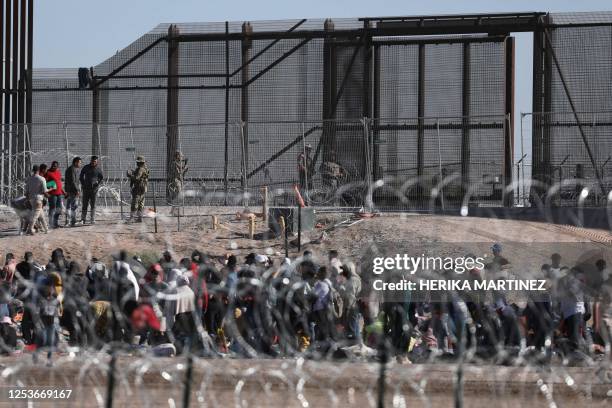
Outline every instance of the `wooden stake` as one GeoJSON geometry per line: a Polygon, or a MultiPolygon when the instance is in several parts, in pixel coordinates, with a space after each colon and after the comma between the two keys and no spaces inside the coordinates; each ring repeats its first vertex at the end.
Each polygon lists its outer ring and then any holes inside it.
{"type": "Polygon", "coordinates": [[[251,240],[254,239],[255,229],[255,217],[250,217],[249,220],[249,237],[251,240]]]}
{"type": "Polygon", "coordinates": [[[218,228],[218,220],[217,216],[213,215],[212,218],[212,226],[213,230],[217,230],[218,228]]]}
{"type": "Polygon", "coordinates": [[[279,225],[281,230],[281,234],[284,234],[286,227],[285,218],[282,216],[280,216],[279,221],[279,225]]]}

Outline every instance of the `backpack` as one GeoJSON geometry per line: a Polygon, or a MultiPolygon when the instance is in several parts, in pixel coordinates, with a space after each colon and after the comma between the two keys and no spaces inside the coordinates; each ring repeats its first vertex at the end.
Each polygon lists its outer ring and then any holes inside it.
{"type": "Polygon", "coordinates": [[[330,289],[329,295],[330,308],[332,312],[333,317],[337,319],[342,317],[343,310],[344,306],[343,302],[343,298],[333,285],[326,281],[330,289]]]}

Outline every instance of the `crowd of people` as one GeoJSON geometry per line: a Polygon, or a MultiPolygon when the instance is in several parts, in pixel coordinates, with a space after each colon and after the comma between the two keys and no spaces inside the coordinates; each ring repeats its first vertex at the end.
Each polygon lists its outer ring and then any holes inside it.
{"type": "MultiPolygon", "coordinates": [[[[410,299],[408,295],[404,301],[385,301],[371,291],[366,271],[341,258],[337,251],[330,251],[324,260],[307,251],[294,260],[252,253],[241,259],[232,253],[217,257],[195,250],[190,256],[178,260],[167,250],[158,261],[148,265],[122,251],[108,264],[94,258],[85,265],[66,259],[61,248],[56,248],[47,263],[38,263],[28,251],[21,260],[8,253],[0,277],[0,351],[12,354],[21,350],[47,351],[49,359],[61,340],[63,347],[99,349],[109,346],[144,349],[158,355],[175,355],[189,351],[205,356],[228,354],[246,357],[307,355],[345,357],[356,355],[377,357],[381,349],[401,362],[421,361],[432,356],[457,357],[471,349],[480,358],[494,358],[502,353],[515,356],[528,349],[547,362],[556,354],[565,356],[603,354],[610,339],[610,296],[612,282],[604,260],[595,261],[596,276],[588,276],[577,267],[565,268],[558,253],[552,256],[551,263],[542,266],[542,273],[549,283],[551,296],[520,304],[508,302],[503,294],[483,295],[449,293],[437,302],[410,299]],[[588,286],[605,288],[594,294],[589,292],[588,286]]],[[[503,268],[510,263],[503,257],[499,246],[494,246],[493,263],[485,268],[503,268]]],[[[480,279],[484,271],[470,270],[465,279],[480,279]]]]}
{"type": "Polygon", "coordinates": [[[95,224],[95,209],[98,190],[104,179],[103,173],[98,165],[98,156],[92,156],[89,164],[82,167],[82,159],[78,157],[73,158],[72,163],[66,170],[63,178],[57,161],[52,161],[50,168],[47,164],[33,165],[32,173],[25,181],[24,195],[13,200],[11,204],[16,211],[20,218],[20,233],[26,233],[31,236],[37,233],[47,233],[50,228],[54,229],[66,226],[73,227],[80,223],[85,224],[87,219],[88,211],[90,216],[89,223],[95,224]],[[77,209],[82,200],[80,221],[77,220],[77,209]],[[48,222],[44,215],[44,207],[48,205],[48,222]],[[62,214],[66,214],[65,223],[59,222],[62,214]]]}
{"type": "MultiPolygon", "coordinates": [[[[66,169],[63,178],[57,161],[53,161],[50,167],[45,164],[33,165],[32,174],[25,180],[24,195],[11,201],[11,205],[16,211],[20,218],[20,234],[48,233],[49,228],[53,229],[88,224],[95,225],[96,205],[96,199],[100,188],[104,181],[104,176],[97,156],[91,156],[90,161],[87,165],[82,166],[82,159],[78,156],[73,158],[72,164],[66,169]],[[48,223],[44,213],[44,207],[48,206],[48,223]],[[60,222],[61,214],[65,214],[65,223],[60,222]],[[81,213],[79,218],[77,212],[80,205],[81,213]]],[[[132,196],[130,217],[128,221],[142,222],[145,195],[147,191],[149,174],[144,157],[136,156],[136,169],[126,172],[132,196]]]]}

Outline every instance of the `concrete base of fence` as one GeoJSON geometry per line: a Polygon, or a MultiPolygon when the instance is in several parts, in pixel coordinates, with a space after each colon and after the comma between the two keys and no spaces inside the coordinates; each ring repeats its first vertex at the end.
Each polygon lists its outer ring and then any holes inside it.
{"type": "Polygon", "coordinates": [[[555,207],[548,208],[541,210],[537,208],[515,208],[493,207],[469,207],[466,215],[461,213],[460,209],[444,210],[435,210],[436,214],[489,218],[505,219],[529,221],[542,222],[588,228],[593,228],[607,230],[612,230],[612,209],[600,208],[555,207]]]}

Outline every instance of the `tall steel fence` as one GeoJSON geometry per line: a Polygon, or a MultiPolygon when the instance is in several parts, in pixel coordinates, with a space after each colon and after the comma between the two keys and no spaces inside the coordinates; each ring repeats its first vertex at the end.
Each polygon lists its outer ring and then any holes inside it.
{"type": "Polygon", "coordinates": [[[612,187],[612,112],[556,112],[554,113],[535,113],[523,114],[521,120],[521,137],[522,161],[517,161],[516,169],[522,188],[522,201],[528,205],[534,205],[539,202],[554,206],[604,206],[612,187]]]}
{"type": "Polygon", "coordinates": [[[21,135],[2,156],[2,202],[6,204],[24,193],[24,182],[34,164],[58,162],[63,171],[77,155],[87,164],[92,153],[97,155],[105,178],[100,194],[102,205],[123,206],[129,203],[130,187],[126,172],[134,168],[136,156],[144,156],[150,171],[147,199],[156,198],[159,205],[185,206],[204,205],[254,205],[263,203],[262,188],[266,186],[272,205],[293,205],[297,203],[296,187],[310,206],[416,210],[431,208],[432,204],[441,208],[456,208],[467,205],[502,206],[510,182],[504,175],[504,137],[507,120],[504,116],[439,118],[358,120],[306,122],[247,122],[188,124],[173,126],[135,126],[125,123],[62,123],[19,125],[6,130],[6,135],[21,135]],[[185,169],[184,174],[178,175],[174,169],[179,163],[185,169]],[[301,176],[298,167],[301,161],[308,162],[301,176]],[[170,191],[178,185],[180,191],[170,191]]]}

